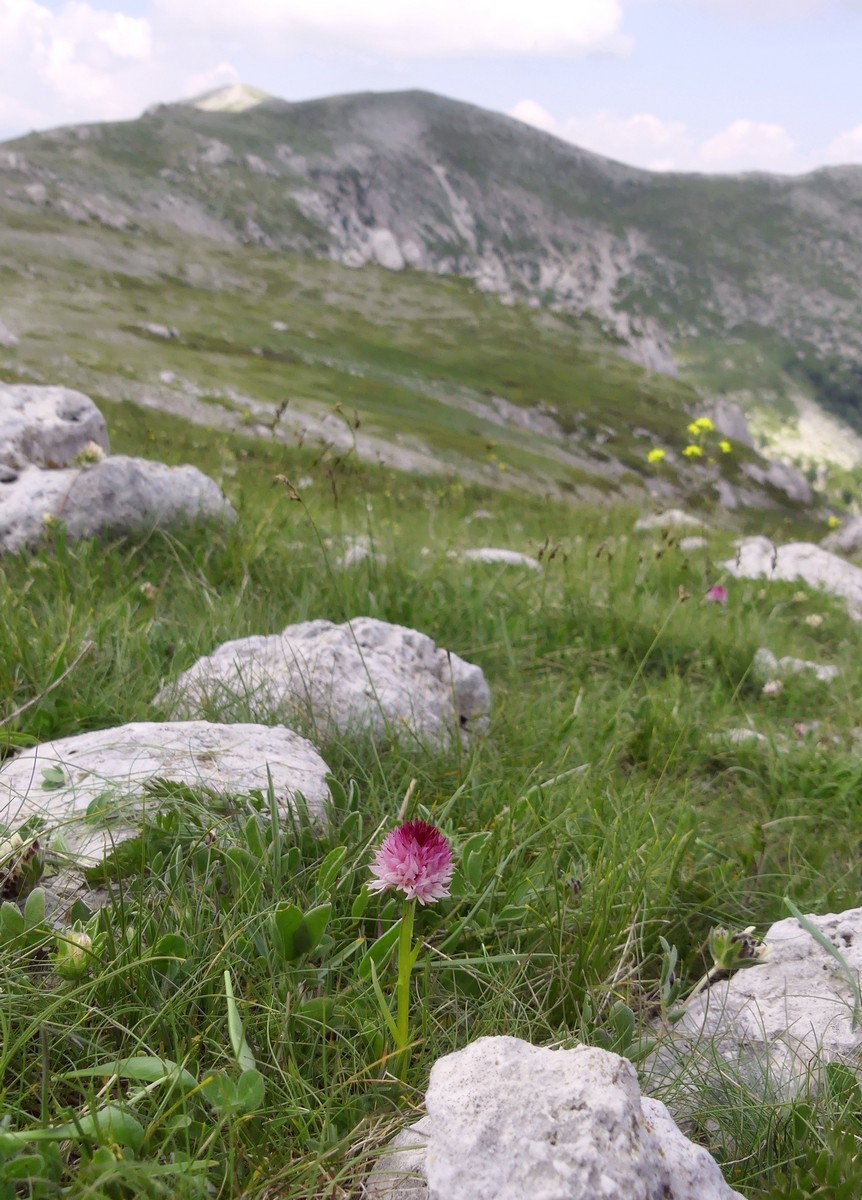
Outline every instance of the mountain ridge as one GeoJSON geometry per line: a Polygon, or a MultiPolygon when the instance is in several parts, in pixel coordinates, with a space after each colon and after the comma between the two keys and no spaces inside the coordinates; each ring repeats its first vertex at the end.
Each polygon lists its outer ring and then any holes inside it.
{"type": "Polygon", "coordinates": [[[224,242],[328,258],[354,268],[373,263],[385,268],[464,276],[501,299],[596,317],[621,351],[652,370],[681,373],[709,394],[723,394],[792,422],[798,393],[828,405],[842,418],[862,419],[857,389],[862,353],[862,167],[823,168],[804,176],[657,174],[609,160],[506,116],[415,89],[397,93],[361,93],[293,103],[268,97],[241,112],[201,111],[188,102],[160,106],[133,122],[64,128],[0,146],[0,186],[13,205],[35,206],[74,221],[108,224],[133,236],[157,234],[167,226],[224,242]]]}

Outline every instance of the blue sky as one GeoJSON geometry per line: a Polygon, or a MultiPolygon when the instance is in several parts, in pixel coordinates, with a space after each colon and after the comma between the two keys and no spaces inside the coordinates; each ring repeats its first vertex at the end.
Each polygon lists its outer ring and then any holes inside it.
{"type": "Polygon", "coordinates": [[[836,162],[862,162],[862,0],[85,0],[0,0],[0,139],[67,122],[134,117],[153,102],[182,98],[222,83],[243,80],[292,101],[346,91],[425,88],[508,113],[610,157],[659,170],[729,171],[762,169],[793,173],[836,162]]]}

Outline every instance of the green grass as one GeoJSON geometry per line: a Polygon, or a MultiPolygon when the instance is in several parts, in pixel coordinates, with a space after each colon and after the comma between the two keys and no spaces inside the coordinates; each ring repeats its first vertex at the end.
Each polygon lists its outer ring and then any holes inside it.
{"type": "MultiPolygon", "coordinates": [[[[267,796],[219,804],[183,789],[156,790],[162,806],[131,864],[122,864],[119,896],[89,920],[94,943],[91,970],[73,981],[58,977],[48,952],[55,939],[33,910],[30,930],[0,926],[0,1093],[6,1124],[0,1134],[0,1196],[351,1198],[387,1135],[418,1109],[434,1059],[484,1034],[511,1034],[544,1044],[585,1040],[640,1057],[640,1044],[661,1002],[663,939],[678,950],[682,992],[705,973],[708,931],[716,925],[764,928],[786,914],[785,895],[805,911],[839,911],[859,901],[862,767],[852,741],[854,686],[861,665],[857,632],[837,603],[791,586],[730,581],[727,606],[704,603],[734,530],[715,534],[708,553],[685,556],[673,538],[632,534],[633,508],[572,508],[531,497],[379,470],[314,451],[220,433],[132,405],[104,402],[115,450],[197,463],[223,481],[240,514],[235,527],[68,544],[59,529],[37,553],[0,559],[0,720],[37,697],[37,703],[0,727],[3,753],[42,740],[165,715],[150,704],[160,685],[223,641],[310,618],[369,615],[415,627],[484,669],[494,695],[491,726],[473,745],[433,754],[365,738],[328,738],[319,745],[334,778],[331,821],[324,831],[272,819],[267,796]],[[364,892],[372,853],[414,781],[408,815],[432,818],[452,840],[459,865],[451,898],[418,914],[425,949],[413,979],[414,1043],[403,1088],[385,1073],[392,1051],[363,956],[399,916],[396,901],[364,892]],[[749,673],[758,645],[843,666],[831,688],[798,676],[770,701],[749,673]],[[460,562],[446,551],[492,543],[544,555],[543,574],[460,562]],[[287,904],[328,919],[302,954],[280,936],[277,915],[287,904]],[[342,534],[370,532],[386,557],[341,573],[332,566],[342,534]],[[749,722],[790,749],[723,747],[710,734],[749,722]],[[81,1129],[47,1144],[39,1131],[77,1121],[81,1129]],[[307,479],[297,504],[273,478],[307,479]],[[822,720],[818,734],[796,739],[794,721],[822,720]],[[468,521],[477,507],[493,509],[492,520],[468,521]],[[88,641],[94,646],[55,688],[88,641]]],[[[749,1200],[857,1195],[862,1183],[858,1084],[835,1071],[816,1100],[772,1105],[702,1092],[694,1128],[749,1200]]],[[[760,517],[759,529],[787,538],[786,516],[760,517]]],[[[383,961],[379,981],[388,995],[395,967],[383,961]]]]}

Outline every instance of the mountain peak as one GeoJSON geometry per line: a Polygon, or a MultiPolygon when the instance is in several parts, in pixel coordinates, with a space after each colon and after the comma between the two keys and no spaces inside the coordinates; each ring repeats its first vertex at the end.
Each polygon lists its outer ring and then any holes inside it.
{"type": "Polygon", "coordinates": [[[184,101],[185,105],[204,111],[241,112],[257,106],[263,102],[272,98],[269,93],[242,83],[234,83],[201,94],[184,101]]]}

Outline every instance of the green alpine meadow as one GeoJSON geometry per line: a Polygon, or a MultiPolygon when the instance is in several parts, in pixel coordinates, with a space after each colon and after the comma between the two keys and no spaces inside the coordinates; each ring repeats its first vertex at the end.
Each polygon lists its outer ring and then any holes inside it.
{"type": "Polygon", "coordinates": [[[265,98],[244,113],[162,105],[135,122],[73,127],[0,145],[0,335],[0,501],[0,1200],[348,1200],[442,1196],[419,1179],[379,1192],[372,1172],[393,1137],[422,1116],[433,1064],[489,1036],[563,1050],[598,1048],[633,1063],[643,1095],[657,1098],[745,1200],[853,1200],[862,1194],[861,996],[852,930],[862,885],[862,730],[859,566],[818,546],[853,522],[860,468],[848,450],[858,427],[858,323],[839,246],[819,234],[858,204],[859,171],[828,170],[790,182],[648,174],[591,156],[510,120],[422,93],[289,104],[265,98]],[[420,727],[424,682],[396,718],[370,661],[351,682],[350,719],[330,719],[317,698],[347,667],[309,668],[301,697],[272,703],[236,664],[199,696],[184,675],[228,643],[364,618],[406,629],[408,665],[438,663],[434,722],[420,727]],[[221,750],[189,781],[130,760],[94,782],[74,754],[42,761],[43,744],[132,726],[185,721],[289,731],[322,760],[321,801],[294,784],[289,802],[266,755],[230,751],[258,780],[243,790],[210,784],[221,750]],[[849,1041],[836,1050],[827,1032],[789,1083],[783,1051],[809,1045],[806,1018],[764,1035],[756,1070],[746,1056],[758,1031],[732,1046],[691,1014],[782,958],[770,927],[787,920],[824,964],[849,1041]],[[75,497],[127,460],[198,468],[227,502],[217,515],[128,519],[126,484],[103,485],[103,522],[79,531],[75,497]],[[106,432],[65,458],[33,450],[49,423],[25,424],[51,388],[86,395],[106,432]],[[798,542],[835,561],[822,586],[776,567],[782,549],[798,542]],[[589,272],[601,238],[614,271],[605,312],[561,268],[589,272]],[[806,455],[796,422],[816,408],[832,459],[806,455]],[[15,489],[64,483],[20,525],[15,489]],[[748,273],[785,272],[758,310],[748,273]],[[772,567],[746,572],[746,545],[767,538],[772,567]],[[797,257],[803,196],[816,230],[797,257]],[[51,821],[52,803],[79,790],[70,816],[51,821]],[[793,306],[814,279],[829,303],[793,306]],[[461,667],[484,707],[463,707],[461,667]],[[829,913],[850,921],[834,938],[817,923],[829,913]],[[104,853],[81,855],[81,838],[103,839],[104,853]],[[524,198],[541,179],[535,221],[524,198]]]}

